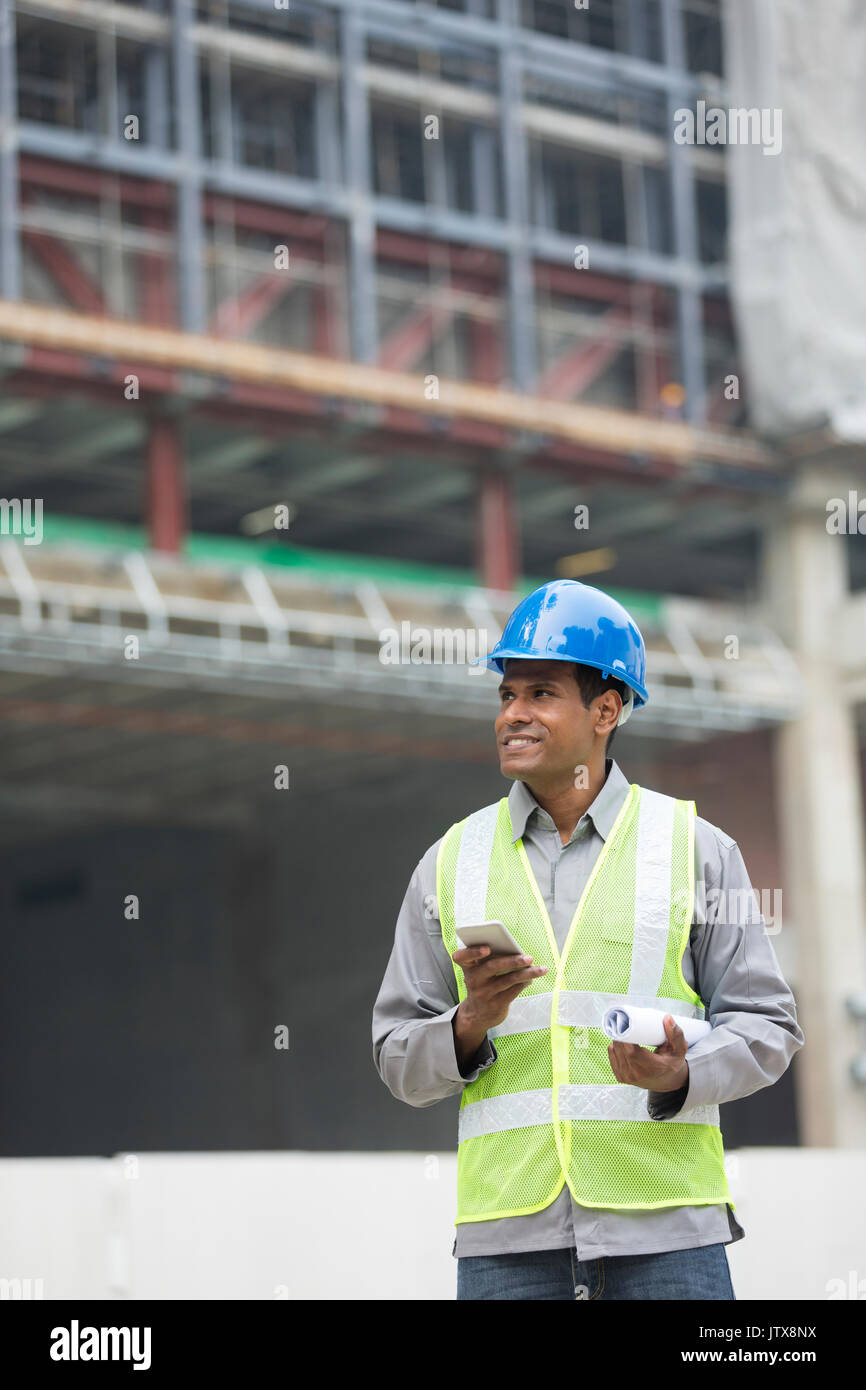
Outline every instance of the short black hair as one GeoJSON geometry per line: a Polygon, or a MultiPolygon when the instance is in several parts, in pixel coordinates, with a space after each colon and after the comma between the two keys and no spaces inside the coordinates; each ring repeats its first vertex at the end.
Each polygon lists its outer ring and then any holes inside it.
{"type": "MultiPolygon", "coordinates": [[[[585,707],[589,708],[593,700],[606,691],[611,689],[617,692],[625,705],[628,695],[628,687],[621,680],[610,677],[605,678],[598,668],[578,664],[574,664],[574,674],[585,707]]],[[[610,750],[616,731],[616,725],[608,736],[605,747],[605,755],[610,750]]]]}

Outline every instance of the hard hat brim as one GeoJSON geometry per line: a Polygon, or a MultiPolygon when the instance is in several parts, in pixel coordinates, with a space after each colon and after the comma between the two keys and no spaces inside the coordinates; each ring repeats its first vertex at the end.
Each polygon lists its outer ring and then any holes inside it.
{"type": "Polygon", "coordinates": [[[510,659],[519,660],[558,660],[578,665],[588,666],[601,671],[607,676],[620,680],[634,692],[634,708],[642,707],[649,702],[649,696],[645,687],[624,673],[603,663],[587,660],[576,661],[574,657],[545,652],[529,653],[525,650],[501,649],[473,659],[469,664],[485,664],[487,669],[500,675],[504,675],[504,662],[510,659]]]}

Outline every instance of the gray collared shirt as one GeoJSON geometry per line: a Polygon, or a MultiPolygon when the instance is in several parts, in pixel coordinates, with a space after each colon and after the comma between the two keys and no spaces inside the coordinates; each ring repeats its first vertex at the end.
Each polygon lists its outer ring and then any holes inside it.
{"type": "MultiPolygon", "coordinates": [[[[684,1107],[731,1102],[777,1082],[804,1041],[792,993],[782,975],[737,843],[718,828],[697,816],[695,836],[695,898],[692,928],[681,966],[685,980],[703,999],[713,1031],[688,1050],[689,1080],[679,1092],[646,1093],[650,1118],[670,1119],[684,1107]]],[[[496,1061],[496,1047],[488,1035],[465,1074],[458,1068],[451,1020],[459,1003],[453,964],[442,940],[436,895],[435,866],[440,839],[427,850],[412,874],[397,921],[394,944],[373,1012],[373,1056],[378,1072],[395,1098],[422,1108],[456,1094],[496,1061]]],[[[625,1211],[578,1205],[566,1185],[547,1208],[529,1215],[458,1224],[452,1254],[458,1257],[573,1247],[578,1259],[668,1251],[742,1239],[745,1233],[728,1204],[625,1211]]],[[[604,785],[564,846],[552,819],[522,782],[514,781],[508,797],[515,839],[522,837],[560,949],[589,876],[630,787],[615,760],[607,759],[604,785]]]]}

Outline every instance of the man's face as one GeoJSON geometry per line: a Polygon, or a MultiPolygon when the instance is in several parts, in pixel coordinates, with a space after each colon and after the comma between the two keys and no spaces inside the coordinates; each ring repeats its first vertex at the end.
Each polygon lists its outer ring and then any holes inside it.
{"type": "Polygon", "coordinates": [[[505,672],[499,688],[500,710],[495,725],[501,772],[512,779],[551,785],[566,780],[573,782],[575,767],[589,764],[596,738],[595,729],[600,717],[601,696],[587,709],[584,705],[574,674],[574,663],[554,660],[510,660],[505,662],[505,672]]]}

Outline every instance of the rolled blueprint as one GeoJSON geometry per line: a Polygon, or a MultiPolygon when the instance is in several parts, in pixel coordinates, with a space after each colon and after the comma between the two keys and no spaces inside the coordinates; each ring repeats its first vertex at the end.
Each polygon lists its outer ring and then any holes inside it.
{"type": "MultiPolygon", "coordinates": [[[[667,1011],[654,1008],[620,1005],[608,1009],[603,1016],[602,1027],[608,1037],[614,1040],[651,1046],[660,1045],[666,1041],[663,1019],[667,1011]]],[[[712,1030],[708,1021],[672,1014],[674,1020],[682,1030],[689,1048],[712,1030]]]]}

